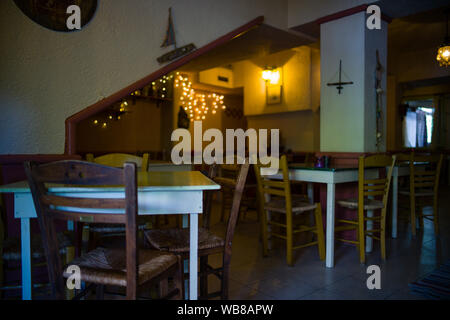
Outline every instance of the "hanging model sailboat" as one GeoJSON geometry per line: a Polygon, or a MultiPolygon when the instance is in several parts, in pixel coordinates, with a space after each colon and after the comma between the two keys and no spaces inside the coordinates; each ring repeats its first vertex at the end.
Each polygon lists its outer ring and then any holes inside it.
{"type": "Polygon", "coordinates": [[[161,47],[167,47],[173,45],[175,49],[163,55],[156,60],[160,63],[163,63],[171,61],[184,55],[196,49],[196,46],[192,43],[179,48],[177,48],[174,28],[173,23],[171,8],[169,8],[168,29],[167,27],[166,35],[161,47]]]}

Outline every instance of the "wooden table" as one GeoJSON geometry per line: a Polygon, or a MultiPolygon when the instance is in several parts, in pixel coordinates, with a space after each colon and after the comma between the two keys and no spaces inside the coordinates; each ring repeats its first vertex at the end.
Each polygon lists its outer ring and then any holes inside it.
{"type": "MultiPolygon", "coordinates": [[[[198,214],[203,213],[203,190],[219,190],[220,186],[197,171],[179,171],[161,172],[138,172],[138,205],[139,215],[182,214],[189,214],[190,222],[190,273],[189,299],[197,300],[197,268],[198,246],[198,214]]],[[[26,180],[14,183],[0,186],[0,192],[7,193],[14,193],[14,217],[21,220],[21,246],[22,278],[22,300],[32,300],[31,259],[30,236],[30,219],[37,218],[30,190],[26,180]]],[[[83,197],[102,198],[124,198],[124,187],[66,187],[62,186],[54,187],[49,186],[49,191],[59,194],[78,196],[83,193],[83,197]]]]}

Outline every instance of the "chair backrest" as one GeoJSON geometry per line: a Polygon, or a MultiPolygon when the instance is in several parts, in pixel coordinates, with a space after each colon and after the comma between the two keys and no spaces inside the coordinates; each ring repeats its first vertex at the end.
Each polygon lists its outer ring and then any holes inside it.
{"type": "Polygon", "coordinates": [[[228,221],[226,234],[225,239],[225,244],[224,263],[228,263],[231,255],[232,246],[232,242],[240,208],[240,205],[249,169],[249,161],[250,160],[246,159],[244,164],[238,165],[239,171],[236,181],[229,186],[226,181],[219,183],[221,186],[225,186],[234,188],[233,199],[230,214],[228,221]]]}
{"type": "Polygon", "coordinates": [[[283,155],[279,160],[279,168],[282,174],[282,180],[269,179],[263,175],[262,176],[261,170],[262,168],[269,167],[269,165],[263,165],[259,160],[254,164],[255,174],[257,182],[260,199],[264,199],[266,194],[271,195],[281,196],[286,198],[286,204],[291,203],[291,195],[289,175],[288,165],[286,155],[283,155]]]}
{"type": "Polygon", "coordinates": [[[109,167],[93,163],[73,160],[66,160],[46,164],[38,165],[29,162],[25,162],[25,169],[33,198],[41,231],[48,267],[49,279],[52,286],[53,297],[57,299],[64,299],[64,286],[62,274],[63,270],[58,251],[59,246],[57,241],[54,220],[69,220],[96,223],[111,223],[126,224],[126,264],[127,298],[136,298],[137,276],[137,226],[136,222],[137,210],[137,176],[135,163],[125,163],[123,169],[109,167]],[[111,199],[85,198],[81,192],[80,197],[66,196],[62,193],[56,194],[48,191],[52,184],[76,187],[107,186],[125,186],[125,198],[111,199]]]}
{"type": "MultiPolygon", "coordinates": [[[[212,207],[212,201],[214,192],[212,191],[205,191],[204,194],[204,213],[202,216],[203,227],[207,229],[211,228],[210,227],[210,219],[212,207]]],[[[209,166],[208,174],[208,178],[215,180],[218,170],[218,166],[217,164],[213,164],[209,166]]]]}
{"type": "Polygon", "coordinates": [[[428,155],[419,155],[413,152],[411,152],[409,156],[410,180],[410,190],[411,194],[415,193],[417,189],[426,190],[431,190],[434,192],[434,196],[437,197],[438,195],[438,191],[440,175],[443,159],[443,154],[428,155]]]}
{"type": "Polygon", "coordinates": [[[144,153],[142,157],[134,155],[122,153],[109,153],[111,154],[106,154],[98,157],[94,157],[93,154],[86,154],[86,160],[92,162],[104,165],[118,168],[122,168],[125,162],[132,162],[136,164],[139,169],[144,172],[148,170],[149,158],[149,153],[144,153]]]}
{"type": "Polygon", "coordinates": [[[387,205],[392,175],[396,160],[396,156],[394,156],[383,154],[375,154],[377,155],[365,156],[360,156],[359,161],[358,194],[358,206],[359,210],[364,210],[364,199],[370,197],[381,197],[384,205],[383,211],[384,215],[387,205]],[[366,169],[379,169],[379,176],[381,171],[385,171],[384,178],[383,176],[376,178],[366,178],[366,169]]]}

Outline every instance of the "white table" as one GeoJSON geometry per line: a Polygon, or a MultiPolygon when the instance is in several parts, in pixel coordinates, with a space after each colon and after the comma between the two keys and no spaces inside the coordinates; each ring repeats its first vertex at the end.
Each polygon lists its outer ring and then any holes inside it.
{"type": "MultiPolygon", "coordinates": [[[[330,168],[317,168],[300,164],[289,164],[290,180],[308,182],[308,196],[313,202],[313,183],[322,183],[327,184],[326,228],[326,265],[329,269],[334,267],[334,251],[335,211],[335,192],[336,184],[343,183],[354,182],[358,181],[358,165],[341,166],[330,168]]],[[[397,217],[398,177],[409,175],[409,166],[395,166],[393,172],[392,187],[393,191],[392,212],[392,236],[394,239],[397,235],[397,217]]],[[[371,179],[377,178],[377,170],[366,170],[366,176],[371,179]]],[[[368,237],[366,241],[366,251],[369,252],[372,250],[372,238],[368,237]]],[[[270,177],[276,179],[282,179],[281,173],[270,177]]]]}
{"type": "MultiPolygon", "coordinates": [[[[358,169],[357,165],[343,166],[332,168],[317,168],[305,166],[304,164],[289,164],[290,172],[290,179],[292,180],[308,182],[308,196],[313,202],[313,183],[327,183],[327,206],[326,210],[327,214],[326,225],[326,266],[330,268],[334,267],[334,239],[335,217],[335,188],[337,183],[358,182],[358,169]]],[[[408,164],[402,164],[394,166],[392,177],[392,205],[392,237],[397,238],[398,202],[398,177],[403,176],[408,176],[410,170],[408,164]]],[[[366,251],[369,252],[372,250],[372,238],[368,237],[366,243],[366,251]]],[[[376,178],[376,169],[372,177],[368,176],[370,178],[376,178]]]]}
{"type": "MultiPolygon", "coordinates": [[[[189,297],[192,301],[197,299],[197,269],[198,247],[198,214],[203,213],[203,190],[219,190],[220,186],[197,171],[184,171],[180,172],[172,171],[170,172],[138,172],[138,205],[139,215],[184,214],[188,214],[190,218],[190,240],[189,297]]],[[[30,219],[37,218],[30,190],[26,180],[14,183],[0,186],[0,192],[7,193],[14,193],[14,216],[21,220],[21,246],[22,278],[22,300],[32,300],[31,259],[30,236],[30,219]]],[[[68,196],[72,194],[76,196],[83,192],[85,197],[100,198],[124,198],[123,188],[113,187],[62,187],[49,188],[49,192],[62,193],[68,196]]]]}

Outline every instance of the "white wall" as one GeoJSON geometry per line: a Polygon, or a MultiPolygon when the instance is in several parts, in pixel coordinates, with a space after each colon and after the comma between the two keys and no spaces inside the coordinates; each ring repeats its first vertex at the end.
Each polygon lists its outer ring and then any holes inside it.
{"type": "Polygon", "coordinates": [[[82,31],[73,33],[60,33],[43,28],[29,19],[10,1],[0,1],[0,71],[0,153],[62,153],[64,149],[65,118],[138,80],[161,67],[155,59],[172,48],[160,48],[167,27],[168,7],[172,7],[178,45],[194,42],[198,48],[263,14],[266,23],[284,29],[287,24],[287,0],[278,1],[262,0],[198,0],[194,1],[172,0],[165,1],[135,0],[131,1],[109,0],[100,2],[95,17],[82,31]]]}
{"type": "Polygon", "coordinates": [[[364,55],[365,51],[364,38],[364,28],[360,28],[365,24],[365,12],[329,22],[321,25],[321,108],[320,112],[321,122],[321,151],[354,152],[361,151],[364,147],[364,72],[364,55]],[[342,70],[346,76],[342,78],[343,82],[354,81],[354,85],[346,85],[339,96],[336,86],[327,86],[327,83],[338,82],[339,62],[342,58],[342,70]]]}

